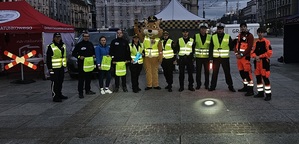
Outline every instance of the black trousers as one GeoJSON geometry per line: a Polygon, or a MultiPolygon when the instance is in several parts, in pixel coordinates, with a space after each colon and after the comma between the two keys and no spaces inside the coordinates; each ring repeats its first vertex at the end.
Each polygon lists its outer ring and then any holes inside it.
{"type": "Polygon", "coordinates": [[[131,64],[129,68],[131,73],[131,77],[132,89],[134,90],[138,90],[139,88],[139,78],[143,65],[141,64],[131,64]]]}
{"type": "Polygon", "coordinates": [[[171,87],[173,83],[173,75],[174,67],[173,60],[172,58],[170,59],[163,59],[163,60],[161,64],[161,65],[163,69],[163,73],[166,80],[167,84],[171,87]]]}
{"type": "Polygon", "coordinates": [[[62,86],[64,79],[64,67],[61,68],[57,68],[53,69],[54,74],[50,74],[51,83],[51,87],[52,97],[59,96],[57,97],[62,96],[62,86]]]}
{"type": "Polygon", "coordinates": [[[229,58],[214,58],[213,61],[213,71],[211,83],[211,88],[216,88],[218,76],[220,65],[221,64],[225,75],[225,79],[227,84],[229,87],[233,86],[233,83],[232,78],[230,72],[230,67],[229,58]]]}
{"type": "Polygon", "coordinates": [[[209,59],[207,58],[196,58],[196,78],[197,86],[201,87],[200,86],[202,85],[201,81],[201,77],[202,65],[204,69],[205,80],[204,84],[206,88],[207,87],[209,86],[209,59]]]}
{"type": "Polygon", "coordinates": [[[193,73],[194,67],[193,62],[193,58],[192,56],[188,56],[184,55],[186,56],[180,56],[179,59],[179,78],[180,88],[184,88],[185,71],[186,67],[187,69],[188,76],[188,80],[189,84],[188,87],[193,87],[194,80],[193,77],[193,73]]]}
{"type": "Polygon", "coordinates": [[[83,70],[79,70],[78,86],[78,90],[79,94],[83,94],[83,88],[85,85],[85,92],[89,92],[91,88],[90,83],[91,85],[92,72],[84,72],[83,70]]]}

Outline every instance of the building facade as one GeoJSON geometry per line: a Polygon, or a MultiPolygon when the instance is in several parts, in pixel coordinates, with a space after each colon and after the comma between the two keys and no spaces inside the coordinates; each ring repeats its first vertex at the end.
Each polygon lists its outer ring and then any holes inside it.
{"type": "MultiPolygon", "coordinates": [[[[96,16],[97,23],[97,27],[99,28],[106,27],[127,28],[132,28],[134,23],[135,18],[136,19],[141,20],[148,17],[148,16],[157,14],[165,8],[171,0],[97,0],[95,4],[96,5],[96,9],[97,17],[96,16]]],[[[196,0],[181,0],[182,5],[184,6],[190,11],[197,15],[198,5],[198,1],[196,0]]]]}

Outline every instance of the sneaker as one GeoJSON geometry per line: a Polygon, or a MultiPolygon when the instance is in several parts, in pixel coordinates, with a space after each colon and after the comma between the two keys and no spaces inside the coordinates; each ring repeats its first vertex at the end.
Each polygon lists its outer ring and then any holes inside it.
{"type": "Polygon", "coordinates": [[[112,94],[112,92],[109,88],[105,88],[105,93],[112,94]]]}
{"type": "Polygon", "coordinates": [[[105,90],[102,88],[100,88],[100,92],[102,95],[106,94],[105,90]]]}

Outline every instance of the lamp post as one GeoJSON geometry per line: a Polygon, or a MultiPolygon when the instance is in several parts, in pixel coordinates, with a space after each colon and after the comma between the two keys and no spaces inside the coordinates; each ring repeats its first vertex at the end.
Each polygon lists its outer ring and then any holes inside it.
{"type": "Polygon", "coordinates": [[[275,30],[276,28],[275,33],[276,38],[278,34],[278,19],[277,21],[278,15],[278,0],[275,0],[275,5],[276,9],[275,14],[275,30]]]}
{"type": "Polygon", "coordinates": [[[107,0],[104,0],[105,5],[104,6],[104,13],[105,11],[104,20],[104,25],[106,29],[107,25],[107,0]]]}

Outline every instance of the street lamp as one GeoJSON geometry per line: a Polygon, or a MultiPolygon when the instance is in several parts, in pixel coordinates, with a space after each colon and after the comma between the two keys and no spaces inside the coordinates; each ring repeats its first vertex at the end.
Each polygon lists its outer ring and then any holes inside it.
{"type": "Polygon", "coordinates": [[[104,20],[104,25],[106,29],[107,25],[107,0],[104,0],[105,5],[104,6],[104,13],[105,11],[104,20]]]}

